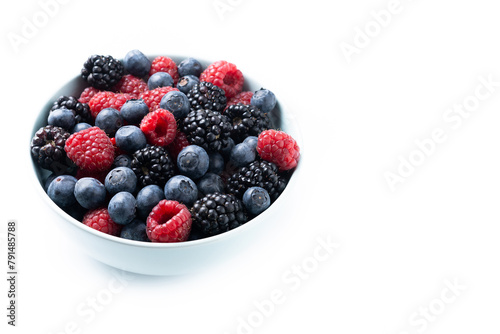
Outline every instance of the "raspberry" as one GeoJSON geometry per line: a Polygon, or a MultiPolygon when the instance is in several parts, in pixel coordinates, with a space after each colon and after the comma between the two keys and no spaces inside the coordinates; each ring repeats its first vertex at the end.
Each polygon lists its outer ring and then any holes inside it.
{"type": "Polygon", "coordinates": [[[149,74],[150,76],[158,72],[165,72],[171,75],[175,85],[177,84],[179,77],[177,66],[174,61],[170,58],[162,56],[160,56],[155,58],[152,62],[151,68],[149,74]]]}
{"type": "Polygon", "coordinates": [[[146,232],[149,239],[153,242],[179,242],[186,241],[190,232],[192,223],[191,214],[185,205],[173,200],[161,200],[152,210],[147,219],[146,224],[146,232]]]}
{"type": "Polygon", "coordinates": [[[89,103],[89,102],[93,96],[99,92],[101,92],[102,91],[98,89],[93,87],[88,87],[84,89],[80,96],[78,100],[81,103],[89,103]]]}
{"type": "Polygon", "coordinates": [[[230,99],[235,96],[242,91],[244,80],[243,75],[241,71],[237,69],[236,65],[223,60],[214,62],[210,65],[204,70],[200,76],[200,81],[205,81],[210,82],[224,90],[227,99],[230,99]]]}
{"type": "Polygon", "coordinates": [[[98,231],[111,235],[115,236],[119,236],[122,228],[122,226],[114,222],[110,217],[107,208],[99,208],[97,209],[91,210],[86,213],[83,218],[83,224],[92,228],[98,231]]]}
{"type": "Polygon", "coordinates": [[[97,127],[92,127],[70,135],[66,142],[65,149],[67,155],[77,166],[86,171],[96,171],[94,172],[104,171],[110,168],[114,160],[114,147],[110,140],[104,131],[97,127]]]}
{"type": "Polygon", "coordinates": [[[186,147],[190,145],[185,133],[181,132],[182,131],[177,131],[176,137],[174,139],[171,144],[168,145],[167,148],[168,151],[174,160],[175,161],[177,161],[177,157],[180,152],[186,147]]]}
{"type": "Polygon", "coordinates": [[[278,166],[280,171],[289,170],[297,166],[300,154],[299,147],[296,142],[291,136],[284,132],[275,130],[265,130],[258,136],[257,151],[262,159],[268,161],[275,163],[278,166]]]}
{"type": "Polygon", "coordinates": [[[134,98],[138,98],[142,92],[147,91],[148,89],[147,83],[141,79],[134,76],[130,74],[126,74],[128,75],[123,76],[121,80],[113,87],[113,92],[123,93],[131,94],[134,98]]]}
{"type": "Polygon", "coordinates": [[[127,100],[135,98],[129,94],[124,94],[116,93],[108,91],[104,91],[95,94],[88,103],[89,105],[92,117],[95,119],[99,113],[101,111],[106,108],[113,108],[119,110],[127,100]]]}
{"type": "Polygon", "coordinates": [[[252,96],[253,96],[253,92],[249,91],[244,91],[240,93],[239,93],[229,100],[226,107],[226,111],[229,106],[238,104],[240,103],[246,105],[250,105],[252,96]]]}
{"type": "Polygon", "coordinates": [[[150,144],[160,146],[165,146],[171,143],[174,139],[176,135],[177,129],[177,124],[174,115],[170,112],[164,109],[159,108],[147,114],[142,120],[140,125],[140,129],[142,130],[150,144]]]}
{"type": "Polygon", "coordinates": [[[151,90],[146,91],[140,94],[140,98],[143,99],[146,104],[150,110],[151,111],[153,111],[158,108],[162,98],[166,94],[171,91],[179,91],[177,90],[179,89],[168,86],[166,87],[161,87],[151,90]]]}

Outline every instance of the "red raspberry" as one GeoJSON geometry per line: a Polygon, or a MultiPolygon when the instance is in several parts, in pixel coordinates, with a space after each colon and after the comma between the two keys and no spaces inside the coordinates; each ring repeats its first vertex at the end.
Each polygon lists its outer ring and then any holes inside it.
{"type": "Polygon", "coordinates": [[[296,142],[291,136],[284,132],[275,130],[265,130],[258,135],[257,151],[262,159],[273,163],[277,165],[282,172],[296,167],[300,156],[299,147],[296,142]]]}
{"type": "Polygon", "coordinates": [[[147,227],[146,232],[149,239],[153,242],[177,242],[186,241],[190,233],[192,222],[191,214],[185,205],[173,200],[161,200],[152,210],[147,219],[146,224],[147,227]]]}
{"type": "Polygon", "coordinates": [[[177,124],[174,115],[170,112],[164,109],[159,108],[147,114],[141,121],[140,128],[145,135],[149,143],[153,145],[161,146],[165,146],[171,143],[174,139],[176,135],[177,129],[177,124]]]}
{"type": "Polygon", "coordinates": [[[162,97],[166,94],[171,91],[179,91],[177,90],[179,89],[168,86],[166,87],[161,87],[151,90],[146,91],[141,94],[140,93],[140,98],[142,98],[151,111],[152,111],[159,107],[162,97]]]}
{"type": "Polygon", "coordinates": [[[250,105],[251,101],[251,99],[253,96],[253,92],[249,91],[244,91],[239,93],[229,100],[225,109],[226,110],[229,106],[234,105],[240,103],[246,105],[250,105]]]}
{"type": "Polygon", "coordinates": [[[243,75],[241,71],[237,69],[236,65],[223,60],[214,62],[210,65],[201,73],[200,77],[200,81],[205,81],[210,82],[219,87],[223,89],[228,100],[235,96],[242,91],[244,80],[243,75]]]}
{"type": "Polygon", "coordinates": [[[175,85],[177,84],[179,77],[177,66],[174,61],[170,58],[168,57],[160,56],[155,58],[152,62],[151,68],[149,74],[150,76],[158,72],[165,72],[171,75],[175,85]]]}
{"type": "Polygon", "coordinates": [[[123,105],[127,100],[135,98],[129,94],[124,94],[107,91],[103,91],[95,94],[91,99],[88,104],[92,115],[95,120],[100,111],[106,108],[112,108],[120,110],[123,105]]]}
{"type": "Polygon", "coordinates": [[[111,235],[115,236],[119,236],[122,228],[122,226],[114,222],[110,217],[107,208],[97,208],[99,209],[90,210],[84,215],[82,223],[98,231],[111,235]]]}
{"type": "Polygon", "coordinates": [[[131,94],[134,98],[138,98],[142,92],[147,91],[148,89],[147,83],[141,79],[134,76],[130,74],[126,74],[128,75],[123,76],[121,80],[113,87],[113,92],[123,93],[131,94]]]}
{"type": "Polygon", "coordinates": [[[177,161],[177,157],[180,152],[186,147],[190,145],[190,144],[185,134],[186,133],[180,132],[182,131],[177,131],[177,133],[172,143],[167,146],[167,149],[170,154],[174,160],[175,161],[177,161]]]}
{"type": "Polygon", "coordinates": [[[70,135],[66,142],[65,149],[67,155],[77,166],[86,171],[93,172],[105,171],[110,168],[114,160],[114,148],[109,138],[104,131],[97,127],[92,127],[70,135]]]}
{"type": "Polygon", "coordinates": [[[96,88],[92,87],[86,87],[81,94],[79,99],[77,100],[81,103],[89,103],[89,102],[94,95],[101,91],[96,88]]]}

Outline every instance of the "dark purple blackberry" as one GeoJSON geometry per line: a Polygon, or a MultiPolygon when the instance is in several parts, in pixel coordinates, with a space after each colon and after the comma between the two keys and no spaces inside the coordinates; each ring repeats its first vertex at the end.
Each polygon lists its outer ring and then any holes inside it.
{"type": "Polygon", "coordinates": [[[251,105],[246,105],[239,103],[238,104],[229,106],[224,113],[229,119],[232,125],[231,136],[236,143],[242,142],[247,136],[258,136],[263,131],[271,128],[271,123],[267,113],[261,112],[259,108],[251,105]]]}
{"type": "Polygon", "coordinates": [[[31,154],[33,158],[40,167],[53,171],[57,175],[67,172],[72,165],[66,155],[64,148],[66,141],[69,137],[70,133],[62,128],[51,125],[44,126],[37,131],[32,139],[30,147],[31,147],[31,154]]]}
{"type": "Polygon", "coordinates": [[[240,168],[229,177],[226,182],[226,192],[235,195],[237,198],[242,199],[243,195],[248,188],[256,186],[261,187],[268,191],[270,196],[273,201],[280,195],[286,185],[285,180],[280,177],[278,173],[278,167],[273,163],[265,161],[254,161],[248,165],[240,168]]]}
{"type": "Polygon", "coordinates": [[[181,131],[185,133],[189,143],[200,146],[208,152],[217,152],[229,145],[228,142],[230,137],[231,125],[227,117],[216,111],[205,109],[201,109],[197,110],[191,110],[182,122],[181,131]]]}
{"type": "Polygon", "coordinates": [[[117,60],[111,56],[91,55],[84,64],[81,73],[82,78],[89,84],[97,89],[108,90],[120,81],[124,73],[124,67],[121,61],[117,60]]]}
{"type": "Polygon", "coordinates": [[[229,194],[212,193],[196,201],[190,211],[191,211],[193,226],[206,236],[213,236],[230,230],[238,227],[247,222],[247,216],[243,208],[242,202],[233,195],[229,194]]]}
{"type": "Polygon", "coordinates": [[[85,123],[92,124],[92,119],[89,107],[87,103],[80,103],[76,97],[72,96],[60,96],[54,103],[50,110],[52,111],[63,107],[72,111],[75,116],[76,123],[80,123],[84,122],[85,123]]]}
{"type": "Polygon", "coordinates": [[[188,93],[187,96],[190,103],[190,108],[195,110],[202,109],[208,109],[221,112],[226,108],[227,100],[224,91],[219,87],[209,82],[202,81],[194,86],[188,93]]]}
{"type": "Polygon", "coordinates": [[[157,146],[150,146],[136,151],[133,155],[131,164],[131,168],[137,176],[138,184],[141,188],[148,185],[154,184],[163,187],[170,178],[175,175],[175,166],[172,159],[168,153],[163,147],[157,146]]]}

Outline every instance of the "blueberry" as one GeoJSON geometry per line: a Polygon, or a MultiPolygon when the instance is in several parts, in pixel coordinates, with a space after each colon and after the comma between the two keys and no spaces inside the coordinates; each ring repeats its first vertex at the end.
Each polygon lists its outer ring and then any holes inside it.
{"type": "Polygon", "coordinates": [[[229,159],[231,151],[235,145],[235,143],[233,139],[229,137],[226,141],[224,146],[221,148],[220,152],[225,159],[229,159]]]}
{"type": "Polygon", "coordinates": [[[184,93],[177,91],[171,91],[164,95],[161,100],[160,104],[160,108],[166,109],[171,112],[177,120],[182,119],[186,117],[190,110],[190,105],[189,101],[187,97],[184,93]]]}
{"type": "Polygon", "coordinates": [[[132,125],[128,125],[122,127],[117,130],[115,135],[116,145],[121,149],[127,152],[132,154],[136,151],[146,147],[147,143],[146,137],[139,127],[132,125]]]}
{"type": "Polygon", "coordinates": [[[123,60],[123,64],[126,70],[131,74],[138,77],[142,77],[148,74],[150,70],[151,66],[151,62],[141,51],[137,50],[133,50],[128,52],[125,56],[123,60]]]}
{"type": "Polygon", "coordinates": [[[137,195],[136,199],[138,216],[141,218],[146,218],[150,213],[154,206],[156,206],[161,200],[165,199],[164,192],[158,185],[148,185],[141,189],[137,195]]]}
{"type": "Polygon", "coordinates": [[[74,113],[70,110],[66,108],[61,108],[53,110],[49,113],[48,120],[48,124],[50,125],[57,126],[63,128],[67,130],[71,130],[75,124],[75,117],[74,113]]]}
{"type": "Polygon", "coordinates": [[[165,195],[165,199],[170,200],[174,200],[184,204],[190,206],[197,200],[198,196],[198,190],[196,184],[189,178],[185,176],[181,175],[176,175],[168,180],[166,184],[164,189],[165,195]]]}
{"type": "Polygon", "coordinates": [[[149,109],[144,100],[140,99],[132,99],[125,102],[121,108],[120,111],[123,119],[130,124],[139,124],[145,115],[149,114],[149,109]]]}
{"type": "Polygon", "coordinates": [[[220,193],[224,193],[224,189],[225,187],[224,183],[222,179],[219,175],[212,173],[207,173],[198,181],[197,185],[200,192],[204,195],[206,195],[217,192],[220,193]]]}
{"type": "Polygon", "coordinates": [[[188,75],[181,77],[178,82],[176,87],[182,92],[187,95],[190,90],[197,84],[200,82],[199,78],[195,76],[191,75],[188,75]]]}
{"type": "Polygon", "coordinates": [[[70,175],[60,175],[52,180],[48,188],[47,193],[49,197],[54,202],[60,207],[67,207],[77,202],[74,193],[75,186],[77,179],[70,175]]]}
{"type": "Polygon", "coordinates": [[[148,237],[147,238],[146,227],[146,223],[138,219],[134,219],[132,222],[124,226],[123,227],[120,234],[120,237],[125,239],[139,241],[148,242],[150,241],[148,237]]]}
{"type": "Polygon", "coordinates": [[[195,145],[189,145],[182,150],[179,154],[177,158],[177,165],[180,172],[185,175],[193,179],[197,179],[203,176],[207,172],[209,164],[209,158],[207,153],[204,149],[199,146],[195,145]]]}
{"type": "Polygon", "coordinates": [[[95,125],[103,130],[108,136],[113,137],[116,132],[123,124],[123,120],[121,115],[119,111],[113,108],[106,108],[100,111],[95,120],[95,125]]]}
{"type": "Polygon", "coordinates": [[[89,128],[92,127],[90,124],[82,122],[83,123],[78,123],[72,128],[71,133],[75,133],[89,128]]]}
{"type": "Polygon", "coordinates": [[[254,136],[249,136],[242,142],[245,144],[246,144],[252,148],[256,151],[257,146],[258,142],[258,137],[254,136]]]}
{"type": "Polygon", "coordinates": [[[271,202],[270,197],[267,191],[260,187],[251,187],[246,190],[243,196],[243,204],[249,213],[254,215],[258,215],[269,207],[271,202]]]}
{"type": "Polygon", "coordinates": [[[230,161],[234,166],[238,167],[242,167],[247,165],[252,162],[256,160],[256,151],[250,146],[244,143],[241,143],[234,146],[234,147],[231,151],[230,157],[230,161]]]}
{"type": "Polygon", "coordinates": [[[130,168],[126,167],[118,167],[111,170],[107,175],[105,179],[105,186],[107,191],[112,195],[113,195],[119,192],[127,192],[132,193],[135,191],[137,183],[137,178],[134,172],[130,168]]]}
{"type": "Polygon", "coordinates": [[[131,223],[134,219],[136,215],[136,199],[132,194],[128,192],[123,191],[114,195],[111,199],[108,205],[108,212],[112,220],[118,224],[125,225],[131,223]]]}
{"type": "Polygon", "coordinates": [[[213,152],[209,153],[209,165],[208,172],[214,173],[215,174],[219,174],[224,170],[225,164],[224,158],[222,156],[219,152],[213,152]]]}
{"type": "Polygon", "coordinates": [[[87,209],[94,209],[104,204],[106,197],[106,188],[101,182],[94,178],[90,177],[85,177],[77,180],[74,190],[74,194],[76,199],[81,206],[87,209]]]}
{"type": "Polygon", "coordinates": [[[266,89],[262,88],[261,89],[255,92],[251,99],[251,103],[250,104],[259,108],[263,113],[267,113],[271,112],[274,108],[276,104],[276,98],[274,94],[270,91],[266,89]]]}
{"type": "Polygon", "coordinates": [[[201,63],[197,60],[193,58],[190,57],[185,59],[178,64],[178,72],[180,77],[182,77],[188,75],[192,75],[196,77],[199,77],[203,70],[201,63]]]}
{"type": "Polygon", "coordinates": [[[50,184],[58,175],[55,173],[53,172],[49,175],[48,175],[44,182],[44,189],[46,193],[50,184]]]}
{"type": "Polygon", "coordinates": [[[169,74],[165,72],[157,72],[150,76],[147,83],[149,91],[150,90],[151,90],[161,87],[173,86],[174,82],[174,81],[170,74],[169,74]]]}
{"type": "Polygon", "coordinates": [[[128,155],[124,154],[116,156],[113,163],[113,168],[120,167],[126,167],[131,168],[132,157],[128,155]]]}

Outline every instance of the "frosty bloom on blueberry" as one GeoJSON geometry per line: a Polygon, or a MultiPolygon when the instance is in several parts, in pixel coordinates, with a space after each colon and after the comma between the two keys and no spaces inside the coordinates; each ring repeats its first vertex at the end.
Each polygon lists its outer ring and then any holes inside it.
{"type": "Polygon", "coordinates": [[[234,63],[222,60],[207,64],[191,57],[180,59],[179,63],[167,56],[149,57],[138,50],[131,50],[121,59],[106,55],[93,55],[87,58],[80,71],[81,90],[60,96],[50,103],[42,126],[34,135],[30,145],[30,153],[41,174],[46,175],[41,181],[48,196],[57,206],[87,227],[112,236],[139,242],[188,242],[221,234],[245,224],[269,209],[284,190],[300,159],[300,150],[297,141],[270,120],[280,120],[280,108],[274,93],[268,89],[249,90],[243,74],[234,63]]]}

